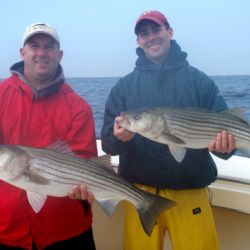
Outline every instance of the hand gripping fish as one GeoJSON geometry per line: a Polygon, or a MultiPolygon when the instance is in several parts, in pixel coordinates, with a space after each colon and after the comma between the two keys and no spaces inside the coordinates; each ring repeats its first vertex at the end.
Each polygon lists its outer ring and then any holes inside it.
{"type": "Polygon", "coordinates": [[[112,214],[117,204],[122,200],[126,200],[132,203],[138,211],[142,226],[145,232],[150,236],[157,221],[158,215],[165,210],[175,205],[175,202],[156,195],[145,192],[139,189],[109,169],[104,165],[95,160],[89,160],[75,157],[49,149],[40,149],[28,147],[12,145],[0,145],[0,179],[27,191],[28,200],[35,212],[39,212],[42,208],[46,200],[47,195],[59,197],[68,196],[69,192],[75,185],[82,184],[86,185],[88,191],[92,192],[96,200],[109,216],[112,214]]]}
{"type": "Polygon", "coordinates": [[[186,148],[197,149],[207,148],[210,142],[215,138],[217,133],[224,131],[234,135],[237,149],[250,158],[250,126],[244,117],[244,108],[237,108],[226,110],[221,112],[209,111],[204,109],[192,108],[181,108],[159,107],[155,108],[148,108],[127,111],[122,113],[123,121],[119,124],[128,130],[139,134],[149,139],[160,143],[167,144],[172,155],[179,163],[184,159],[186,152],[186,148]]]}

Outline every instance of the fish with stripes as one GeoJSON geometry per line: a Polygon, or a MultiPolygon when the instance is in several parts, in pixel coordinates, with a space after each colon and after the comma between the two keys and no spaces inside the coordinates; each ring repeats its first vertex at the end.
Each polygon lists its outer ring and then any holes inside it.
{"type": "Polygon", "coordinates": [[[37,213],[41,210],[45,203],[48,196],[62,197],[68,196],[70,191],[75,185],[84,184],[90,192],[94,195],[95,199],[108,215],[112,214],[116,206],[120,201],[125,200],[133,204],[137,210],[141,221],[142,226],[146,233],[150,236],[156,223],[159,214],[169,208],[175,205],[175,202],[153,194],[140,190],[126,180],[119,176],[97,160],[96,159],[84,159],[74,156],[65,143],[58,142],[45,149],[35,148],[17,145],[0,145],[0,179],[26,191],[28,200],[33,210],[37,213]]]}
{"type": "Polygon", "coordinates": [[[225,131],[235,136],[236,148],[248,157],[250,157],[250,127],[249,123],[244,116],[245,108],[236,108],[230,109],[220,112],[211,111],[198,108],[183,108],[161,107],[155,107],[125,111],[120,115],[124,118],[120,122],[120,126],[128,130],[139,134],[151,140],[168,145],[170,153],[178,162],[182,162],[186,154],[186,149],[198,149],[207,148],[210,142],[215,138],[217,133],[225,131]]]}

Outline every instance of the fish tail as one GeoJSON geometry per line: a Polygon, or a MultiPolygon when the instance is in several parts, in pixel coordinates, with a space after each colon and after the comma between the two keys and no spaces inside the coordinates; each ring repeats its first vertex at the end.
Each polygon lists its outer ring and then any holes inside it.
{"type": "Polygon", "coordinates": [[[164,198],[160,196],[156,195],[143,191],[148,198],[152,201],[149,207],[143,206],[140,208],[138,210],[139,215],[142,226],[147,235],[150,236],[152,232],[154,227],[157,223],[157,219],[160,213],[170,208],[176,204],[174,201],[164,198]]]}

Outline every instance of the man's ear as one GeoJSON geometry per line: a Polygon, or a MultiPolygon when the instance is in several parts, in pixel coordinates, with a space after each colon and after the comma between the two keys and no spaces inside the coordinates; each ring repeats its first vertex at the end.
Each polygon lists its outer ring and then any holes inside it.
{"type": "Polygon", "coordinates": [[[63,51],[61,50],[59,50],[59,54],[60,62],[63,56],[63,51]]]}
{"type": "Polygon", "coordinates": [[[23,48],[20,48],[20,55],[23,60],[24,53],[25,53],[23,48]]]}
{"type": "Polygon", "coordinates": [[[171,39],[173,38],[173,30],[174,29],[170,28],[167,30],[171,39]]]}
{"type": "Polygon", "coordinates": [[[140,39],[137,35],[136,41],[139,47],[141,47],[140,39]]]}

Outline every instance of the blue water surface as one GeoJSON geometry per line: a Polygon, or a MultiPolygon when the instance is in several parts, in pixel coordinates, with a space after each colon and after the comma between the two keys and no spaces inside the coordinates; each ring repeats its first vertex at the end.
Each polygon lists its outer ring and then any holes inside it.
{"type": "MultiPolygon", "coordinates": [[[[92,107],[94,113],[95,125],[97,137],[100,137],[100,132],[102,127],[103,121],[103,116],[105,104],[107,98],[110,91],[112,87],[119,79],[118,77],[99,77],[97,78],[68,78],[67,80],[68,82],[78,94],[82,96],[92,107]]],[[[217,85],[222,95],[225,99],[227,103],[230,108],[237,107],[244,107],[246,111],[246,119],[250,122],[250,76],[248,75],[246,76],[211,76],[217,85]]]]}

